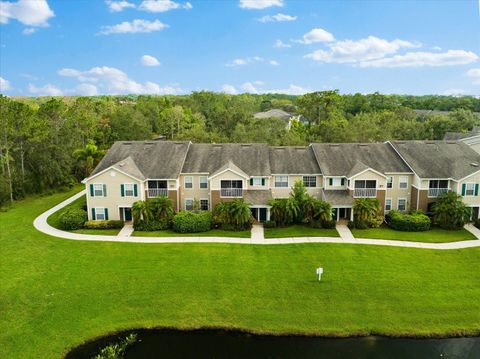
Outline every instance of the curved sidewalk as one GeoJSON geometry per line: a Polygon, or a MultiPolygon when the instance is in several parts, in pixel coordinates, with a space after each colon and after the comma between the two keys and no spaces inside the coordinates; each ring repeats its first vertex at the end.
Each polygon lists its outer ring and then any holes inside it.
{"type": "Polygon", "coordinates": [[[33,225],[39,231],[51,236],[73,240],[98,241],[124,242],[139,243],[213,243],[248,244],[273,245],[280,244],[321,243],[333,243],[352,244],[375,245],[446,250],[449,249],[456,249],[476,247],[480,247],[480,230],[470,225],[466,225],[466,229],[473,233],[477,238],[476,240],[442,243],[430,243],[373,239],[346,238],[336,237],[310,237],[278,238],[266,239],[223,237],[134,237],[81,234],[63,231],[50,226],[47,222],[47,218],[52,214],[74,201],[85,194],[85,190],[78,193],[43,213],[34,220],[33,225]]]}

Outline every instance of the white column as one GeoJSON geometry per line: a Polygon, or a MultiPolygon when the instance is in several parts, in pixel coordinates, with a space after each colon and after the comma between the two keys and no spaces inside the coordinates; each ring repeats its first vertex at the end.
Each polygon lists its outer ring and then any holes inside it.
{"type": "Polygon", "coordinates": [[[270,221],[270,208],[267,207],[267,221],[270,221]]]}
{"type": "Polygon", "coordinates": [[[349,210],[351,210],[350,213],[350,219],[352,222],[354,218],[353,213],[353,207],[349,210]]]}
{"type": "Polygon", "coordinates": [[[336,219],[338,222],[339,218],[339,208],[337,208],[336,213],[336,219]]]}

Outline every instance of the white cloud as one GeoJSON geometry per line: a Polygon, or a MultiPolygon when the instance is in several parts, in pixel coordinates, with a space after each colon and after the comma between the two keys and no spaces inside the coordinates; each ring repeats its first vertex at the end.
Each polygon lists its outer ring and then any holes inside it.
{"type": "Polygon", "coordinates": [[[301,43],[305,44],[309,44],[321,42],[331,42],[335,40],[334,36],[332,34],[325,30],[320,28],[315,28],[308,32],[309,33],[304,34],[301,40],[297,40],[295,41],[301,43]]]}
{"type": "Polygon", "coordinates": [[[254,84],[250,82],[246,82],[241,86],[243,90],[247,93],[252,93],[257,94],[258,92],[258,90],[254,84]]]}
{"type": "Polygon", "coordinates": [[[38,87],[32,84],[28,84],[28,91],[33,94],[39,96],[62,96],[63,94],[62,90],[55,86],[50,84],[47,84],[42,87],[38,87]]]}
{"type": "Polygon", "coordinates": [[[266,15],[256,20],[263,23],[272,22],[278,22],[295,21],[297,18],[297,16],[293,16],[285,14],[279,13],[275,15],[266,15]]]}
{"type": "Polygon", "coordinates": [[[46,0],[20,0],[15,3],[4,1],[0,2],[0,23],[6,24],[11,19],[15,19],[23,24],[28,26],[43,27],[49,26],[48,19],[54,16],[54,12],[50,9],[46,0]]]}
{"type": "Polygon", "coordinates": [[[192,8],[191,3],[187,2],[183,4],[178,3],[171,0],[145,0],[140,4],[139,9],[144,11],[156,13],[166,12],[172,10],[182,8],[188,10],[192,8]]]}
{"type": "Polygon", "coordinates": [[[32,34],[38,30],[35,28],[26,28],[21,32],[25,35],[29,35],[32,34]]]}
{"type": "Polygon", "coordinates": [[[242,8],[247,9],[253,9],[257,10],[259,9],[263,9],[275,6],[282,7],[283,5],[283,0],[240,0],[238,5],[242,8]]]}
{"type": "Polygon", "coordinates": [[[0,91],[7,91],[11,88],[10,83],[9,81],[1,77],[0,78],[0,91]]]}
{"type": "Polygon", "coordinates": [[[271,65],[276,66],[280,64],[275,60],[267,60],[261,57],[257,56],[252,56],[254,57],[242,58],[238,58],[233,60],[225,65],[225,66],[229,67],[233,67],[244,66],[248,64],[266,62],[271,65]]]}
{"type": "Polygon", "coordinates": [[[127,8],[135,8],[135,4],[129,2],[124,0],[120,1],[106,0],[106,4],[108,5],[110,11],[113,12],[120,12],[127,8]]]}
{"type": "Polygon", "coordinates": [[[289,44],[283,43],[282,40],[278,39],[277,39],[274,45],[275,48],[289,48],[292,46],[289,44]]]}
{"type": "Polygon", "coordinates": [[[441,53],[423,52],[409,52],[405,54],[388,57],[370,61],[364,61],[359,64],[360,67],[386,67],[390,68],[407,67],[438,66],[463,65],[475,62],[479,59],[479,56],[472,52],[463,50],[449,50],[446,52],[441,53]]]}
{"type": "Polygon", "coordinates": [[[59,76],[75,77],[79,82],[91,82],[96,84],[97,88],[101,88],[103,92],[101,93],[116,94],[178,94],[183,92],[183,90],[177,86],[172,86],[160,87],[158,84],[148,81],[143,84],[130,79],[126,73],[116,68],[104,66],[100,67],[95,67],[85,71],[78,70],[69,68],[65,68],[58,71],[59,76]]]}
{"type": "Polygon", "coordinates": [[[160,20],[151,21],[139,19],[136,19],[131,22],[126,21],[119,24],[114,25],[110,26],[103,26],[98,34],[106,35],[120,33],[148,33],[162,30],[169,27],[167,25],[159,21],[160,20]]]}
{"type": "Polygon", "coordinates": [[[143,55],[141,58],[141,64],[144,66],[150,66],[148,67],[159,66],[160,64],[160,63],[157,58],[154,57],[149,55],[143,55]]]}
{"type": "Polygon", "coordinates": [[[244,83],[241,87],[244,92],[257,94],[266,93],[277,93],[293,95],[301,95],[309,92],[309,90],[300,86],[294,84],[290,84],[287,88],[281,89],[265,89],[259,88],[265,84],[261,81],[256,81],[254,82],[248,82],[244,83]]]}
{"type": "Polygon", "coordinates": [[[462,96],[467,94],[467,92],[465,90],[461,89],[450,89],[445,91],[444,90],[443,94],[449,96],[462,96]]]}
{"type": "Polygon", "coordinates": [[[72,92],[76,95],[87,96],[94,96],[98,94],[98,91],[96,86],[91,84],[83,83],[78,85],[75,89],[70,92],[72,92]]]}
{"type": "Polygon", "coordinates": [[[438,46],[435,46],[431,48],[433,49],[431,50],[440,51],[442,50],[442,48],[438,46]]]}
{"type": "Polygon", "coordinates": [[[473,78],[473,84],[478,85],[480,85],[480,68],[472,68],[466,72],[466,76],[473,78]]]}
{"type": "Polygon", "coordinates": [[[226,93],[227,94],[235,95],[237,92],[236,88],[233,85],[225,84],[222,87],[222,92],[226,93]]]}
{"type": "Polygon", "coordinates": [[[246,59],[239,58],[235,59],[229,63],[226,64],[227,67],[231,67],[242,66],[247,64],[250,62],[246,59]]]}
{"type": "Polygon", "coordinates": [[[270,65],[275,66],[279,66],[279,63],[275,60],[270,60],[269,63],[270,65]]]}
{"type": "Polygon", "coordinates": [[[397,39],[392,41],[381,39],[370,35],[368,38],[357,40],[349,40],[337,41],[327,45],[330,50],[317,50],[312,53],[306,55],[305,57],[318,61],[330,63],[353,63],[370,60],[379,59],[391,54],[395,53],[401,48],[410,48],[417,47],[420,45],[406,41],[397,39]]]}

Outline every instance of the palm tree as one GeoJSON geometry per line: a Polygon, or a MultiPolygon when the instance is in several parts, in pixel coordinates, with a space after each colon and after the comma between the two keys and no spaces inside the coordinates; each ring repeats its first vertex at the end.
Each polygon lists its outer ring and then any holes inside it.
{"type": "Polygon", "coordinates": [[[152,213],[150,205],[145,201],[140,201],[133,202],[132,209],[132,214],[134,221],[135,222],[139,221],[142,218],[147,222],[151,220],[153,216],[152,213]]]}
{"type": "Polygon", "coordinates": [[[434,221],[443,228],[450,229],[461,229],[471,216],[471,209],[464,204],[461,196],[452,191],[449,191],[440,197],[433,207],[433,211],[434,221]]]}
{"type": "Polygon", "coordinates": [[[286,223],[292,223],[297,217],[300,211],[300,207],[295,198],[291,197],[285,200],[285,215],[286,223]]]}
{"type": "Polygon", "coordinates": [[[317,200],[311,196],[308,196],[305,200],[303,206],[303,213],[304,217],[303,221],[306,223],[310,223],[314,217],[315,209],[317,204],[317,200]]]}
{"type": "Polygon", "coordinates": [[[174,213],[173,206],[173,200],[165,196],[161,196],[156,198],[150,199],[147,202],[148,206],[149,206],[151,211],[154,218],[159,219],[168,219],[172,218],[174,213]]]}
{"type": "Polygon", "coordinates": [[[381,207],[379,201],[375,198],[357,198],[353,207],[355,218],[362,221],[370,222],[377,217],[380,211],[381,207]]]}
{"type": "Polygon", "coordinates": [[[81,162],[85,164],[85,176],[88,177],[93,170],[96,165],[99,162],[103,155],[103,151],[98,150],[98,148],[93,140],[89,140],[86,145],[84,149],[79,149],[75,150],[73,154],[75,158],[81,162]]]}
{"type": "Polygon", "coordinates": [[[314,206],[313,217],[317,220],[324,222],[330,221],[332,218],[332,206],[328,203],[324,201],[320,200],[315,200],[314,202],[314,206]]]}
{"type": "Polygon", "coordinates": [[[243,227],[251,221],[252,215],[251,210],[248,204],[242,199],[236,199],[227,205],[229,208],[229,216],[232,224],[239,228],[243,227]]]}

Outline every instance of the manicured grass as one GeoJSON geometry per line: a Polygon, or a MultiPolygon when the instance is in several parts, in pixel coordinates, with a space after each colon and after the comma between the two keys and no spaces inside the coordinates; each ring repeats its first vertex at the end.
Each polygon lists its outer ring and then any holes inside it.
{"type": "Polygon", "coordinates": [[[428,231],[420,232],[409,232],[397,231],[384,226],[380,228],[373,228],[362,230],[357,230],[359,229],[352,230],[354,237],[359,238],[384,239],[389,240],[396,240],[420,242],[433,243],[444,243],[476,239],[475,236],[471,233],[464,229],[453,231],[446,230],[435,227],[428,231]]]}
{"type": "Polygon", "coordinates": [[[213,229],[205,232],[191,233],[178,233],[171,230],[154,231],[150,232],[142,231],[134,231],[131,236],[144,237],[229,237],[246,238],[250,238],[251,234],[251,230],[237,231],[228,231],[217,229],[213,229]]]}
{"type": "Polygon", "coordinates": [[[15,204],[9,211],[0,215],[0,358],[59,358],[71,347],[97,336],[121,329],[166,326],[181,328],[204,327],[233,327],[257,332],[338,335],[364,334],[411,335],[480,335],[480,271],[476,269],[480,260],[480,248],[442,251],[438,250],[339,244],[305,244],[272,246],[236,244],[151,244],[75,241],[51,237],[36,231],[32,225],[33,219],[42,212],[70,196],[72,192],[41,198],[31,198],[15,204]],[[319,265],[326,269],[321,282],[316,281],[315,270],[319,265]]]}
{"type": "MultiPolygon", "coordinates": [[[[85,204],[86,200],[85,196],[82,196],[60,210],[50,215],[47,219],[47,223],[53,227],[58,229],[62,229],[60,226],[59,219],[60,215],[65,211],[71,208],[83,208],[84,204],[85,204]]],[[[67,232],[70,232],[83,234],[104,235],[110,235],[114,236],[118,234],[121,229],[81,229],[77,230],[72,230],[67,232]]],[[[84,188],[83,186],[79,186],[72,190],[77,192],[84,188]]]]}
{"type": "Polygon", "coordinates": [[[277,228],[264,228],[264,234],[265,238],[276,238],[299,237],[340,237],[336,229],[318,229],[305,226],[301,225],[292,225],[292,226],[277,228]]]}

